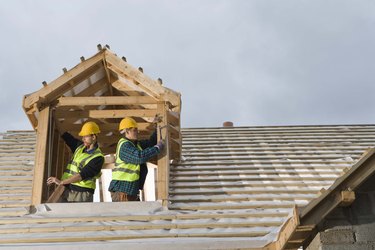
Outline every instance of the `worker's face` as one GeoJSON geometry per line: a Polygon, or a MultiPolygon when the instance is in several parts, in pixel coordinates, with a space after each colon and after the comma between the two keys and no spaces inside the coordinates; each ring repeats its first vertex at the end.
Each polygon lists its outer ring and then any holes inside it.
{"type": "Polygon", "coordinates": [[[96,142],[96,135],[86,135],[88,136],[83,136],[82,139],[83,143],[85,147],[89,147],[96,142]]]}
{"type": "Polygon", "coordinates": [[[126,129],[126,137],[131,140],[137,140],[138,138],[138,129],[136,128],[128,128],[130,129],[126,129]]]}

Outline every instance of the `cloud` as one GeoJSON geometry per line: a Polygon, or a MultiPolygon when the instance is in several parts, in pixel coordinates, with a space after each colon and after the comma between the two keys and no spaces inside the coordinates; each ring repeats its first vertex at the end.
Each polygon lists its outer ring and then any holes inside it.
{"type": "Polygon", "coordinates": [[[354,4],[349,1],[136,1],[15,1],[0,3],[0,24],[2,56],[0,61],[1,115],[0,131],[31,128],[21,106],[22,95],[39,90],[42,81],[50,81],[61,75],[63,67],[71,68],[79,62],[79,56],[88,57],[96,53],[96,43],[110,44],[113,51],[122,56],[126,56],[129,63],[137,67],[142,66],[147,74],[154,78],[161,77],[166,86],[182,93],[183,101],[182,123],[184,127],[201,126],[220,126],[224,120],[231,120],[237,125],[318,124],[374,123],[375,115],[371,113],[374,75],[375,35],[373,31],[375,4],[371,1],[361,1],[354,4]]]}

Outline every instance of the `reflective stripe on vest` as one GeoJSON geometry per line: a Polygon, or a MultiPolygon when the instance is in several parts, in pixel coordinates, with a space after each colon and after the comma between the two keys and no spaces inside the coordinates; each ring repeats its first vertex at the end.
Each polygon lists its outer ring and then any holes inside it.
{"type": "MultiPolygon", "coordinates": [[[[78,147],[77,148],[74,153],[72,159],[68,165],[62,177],[62,180],[65,180],[76,174],[80,173],[81,171],[87,164],[89,162],[94,158],[100,156],[104,157],[99,147],[91,154],[84,152],[85,147],[82,143],[82,145],[78,147]]],[[[80,182],[71,183],[71,185],[79,186],[81,187],[95,189],[96,187],[96,179],[100,177],[101,173],[98,174],[98,175],[92,178],[80,181],[80,182]]]]}
{"type": "MultiPolygon", "coordinates": [[[[128,142],[128,141],[132,143],[132,142],[124,138],[121,138],[118,143],[116,151],[116,156],[115,167],[112,171],[112,180],[128,181],[131,182],[139,180],[140,174],[140,165],[138,165],[127,163],[121,160],[119,156],[120,149],[123,143],[128,142]]],[[[138,143],[137,146],[138,150],[143,150],[142,149],[138,143]]]]}

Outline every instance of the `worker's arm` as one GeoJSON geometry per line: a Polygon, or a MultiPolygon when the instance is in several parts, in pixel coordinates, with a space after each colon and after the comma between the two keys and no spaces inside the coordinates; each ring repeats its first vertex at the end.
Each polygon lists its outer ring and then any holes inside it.
{"type": "Polygon", "coordinates": [[[100,173],[102,167],[104,162],[104,157],[100,156],[93,158],[89,163],[88,161],[87,165],[80,171],[82,172],[75,174],[69,178],[62,181],[58,179],[55,177],[49,177],[47,180],[47,184],[49,185],[53,183],[54,183],[58,185],[67,185],[73,183],[79,182],[79,181],[88,179],[92,178],[100,173]]]}
{"type": "Polygon", "coordinates": [[[65,132],[61,137],[65,142],[71,150],[73,154],[78,146],[79,147],[83,142],[82,141],[77,139],[70,134],[71,133],[65,132]]]}
{"type": "Polygon", "coordinates": [[[119,155],[120,159],[125,162],[137,165],[147,162],[148,160],[156,155],[160,152],[159,147],[155,146],[146,148],[143,150],[141,150],[134,146],[134,144],[129,141],[127,141],[121,145],[119,155]]]}
{"type": "Polygon", "coordinates": [[[47,184],[49,185],[53,183],[57,184],[58,185],[66,185],[77,182],[81,181],[82,179],[80,174],[74,174],[74,175],[67,179],[62,181],[63,180],[60,180],[55,177],[49,177],[47,180],[47,184]]]}
{"type": "Polygon", "coordinates": [[[139,141],[140,144],[142,149],[146,149],[146,148],[155,146],[157,143],[157,136],[156,129],[152,134],[148,140],[143,140],[139,141]]]}
{"type": "Polygon", "coordinates": [[[84,180],[89,179],[94,177],[100,173],[103,165],[104,163],[104,157],[100,156],[98,156],[89,161],[83,169],[81,170],[80,175],[83,181],[84,180]]]}

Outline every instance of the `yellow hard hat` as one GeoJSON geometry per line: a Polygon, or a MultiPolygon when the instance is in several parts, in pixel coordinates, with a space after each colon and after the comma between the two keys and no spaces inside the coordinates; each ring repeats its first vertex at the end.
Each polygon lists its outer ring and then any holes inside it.
{"type": "Polygon", "coordinates": [[[81,131],[79,132],[79,136],[85,136],[95,134],[99,134],[100,132],[99,126],[94,122],[86,122],[82,127],[81,131]]]}
{"type": "Polygon", "coordinates": [[[134,119],[129,117],[126,117],[122,119],[119,125],[119,131],[124,130],[122,129],[134,128],[138,128],[138,124],[137,123],[134,119]]]}

